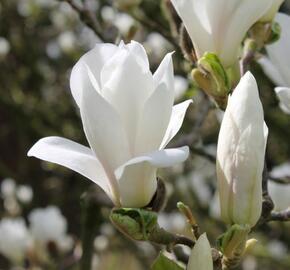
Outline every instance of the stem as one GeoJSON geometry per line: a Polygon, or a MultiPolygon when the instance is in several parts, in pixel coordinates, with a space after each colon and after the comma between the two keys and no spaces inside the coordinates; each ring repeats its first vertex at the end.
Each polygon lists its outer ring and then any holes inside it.
{"type": "Polygon", "coordinates": [[[101,206],[111,206],[100,194],[98,194],[94,191],[90,192],[84,194],[81,198],[82,214],[82,257],[80,263],[80,270],[90,270],[92,265],[92,261],[94,250],[94,240],[99,230],[100,225],[102,220],[101,213],[101,206]]]}

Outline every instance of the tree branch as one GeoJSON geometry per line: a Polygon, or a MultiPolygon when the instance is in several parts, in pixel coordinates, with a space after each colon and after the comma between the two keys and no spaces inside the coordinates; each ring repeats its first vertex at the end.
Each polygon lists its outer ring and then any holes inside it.
{"type": "Polygon", "coordinates": [[[83,0],[83,6],[80,6],[76,4],[73,0],[58,0],[61,2],[65,2],[69,4],[78,14],[79,16],[81,21],[87,26],[94,31],[96,35],[100,38],[101,41],[106,42],[110,42],[113,40],[110,40],[104,35],[103,30],[101,26],[98,22],[95,15],[87,8],[85,3],[83,0]]]}

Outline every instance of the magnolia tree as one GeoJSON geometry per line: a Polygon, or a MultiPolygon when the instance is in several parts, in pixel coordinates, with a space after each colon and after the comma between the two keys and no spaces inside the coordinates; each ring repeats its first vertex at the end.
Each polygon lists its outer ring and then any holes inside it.
{"type": "MultiPolygon", "coordinates": [[[[148,242],[159,252],[144,269],[161,270],[179,270],[248,269],[260,269],[245,263],[249,258],[262,257],[257,246],[261,245],[256,238],[257,232],[264,232],[263,239],[268,237],[270,222],[286,222],[290,220],[290,201],[287,197],[290,172],[289,164],[282,164],[284,169],[268,170],[270,164],[267,154],[278,142],[273,139],[266,144],[275,124],[268,111],[264,95],[276,96],[280,107],[276,109],[283,117],[285,125],[289,128],[290,100],[290,16],[278,12],[283,0],[174,0],[154,1],[136,0],[100,1],[96,7],[94,1],[78,3],[70,0],[65,0],[82,21],[98,38],[97,43],[76,61],[71,71],[70,78],[71,101],[79,113],[88,147],[72,140],[75,136],[60,137],[52,136],[41,138],[28,150],[28,156],[67,167],[92,181],[94,188],[84,193],[82,197],[82,234],[80,246],[67,233],[67,222],[57,208],[35,209],[28,215],[29,227],[22,218],[4,218],[0,224],[0,252],[15,265],[42,265],[43,261],[52,269],[60,269],[54,264],[50,264],[51,254],[47,251],[50,241],[60,250],[74,250],[70,263],[60,266],[83,270],[98,269],[94,260],[96,248],[106,233],[100,221],[105,217],[123,237],[121,241],[133,254],[139,247],[139,242],[148,242]],[[212,117],[216,119],[217,131],[212,148],[207,147],[203,128],[212,117]],[[182,221],[186,222],[189,231],[178,232],[174,227],[175,218],[165,214],[168,207],[178,209],[182,221]],[[201,156],[205,163],[202,176],[195,167],[195,156],[201,156]],[[195,194],[185,192],[192,178],[195,194]],[[261,70],[262,66],[267,84],[260,78],[261,70]],[[191,203],[188,196],[197,197],[196,203],[191,203]],[[215,164],[215,173],[210,173],[215,164]]],[[[63,36],[60,43],[68,50],[73,50],[75,40],[63,36]]],[[[121,269],[116,265],[105,269],[121,269]]]]}

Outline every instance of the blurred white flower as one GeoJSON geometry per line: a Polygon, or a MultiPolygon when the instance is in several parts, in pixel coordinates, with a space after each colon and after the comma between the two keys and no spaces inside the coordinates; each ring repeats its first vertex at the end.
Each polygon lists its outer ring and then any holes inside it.
{"type": "MultiPolygon", "coordinates": [[[[274,203],[276,212],[277,211],[281,211],[290,208],[290,185],[280,184],[272,181],[268,181],[268,187],[269,193],[274,203]]],[[[270,176],[276,178],[280,178],[282,179],[286,177],[290,177],[290,163],[285,163],[276,167],[270,172],[270,176]]]]}
{"type": "Polygon", "coordinates": [[[161,228],[163,228],[168,231],[178,233],[179,231],[179,233],[183,232],[187,225],[185,217],[180,213],[179,212],[169,213],[165,213],[163,212],[158,215],[158,224],[159,224],[161,228]]]}
{"type": "Polygon", "coordinates": [[[73,51],[76,47],[77,43],[77,40],[75,34],[71,31],[65,31],[60,34],[58,38],[58,42],[61,49],[65,52],[69,52],[73,51]]]}
{"type": "MultiPolygon", "coordinates": [[[[190,175],[189,178],[193,191],[195,194],[197,198],[202,205],[207,206],[209,203],[212,196],[211,190],[208,184],[206,175],[203,174],[203,172],[194,170],[190,175]]],[[[208,172],[212,171],[210,167],[208,172]]]]}
{"type": "Polygon", "coordinates": [[[160,34],[155,32],[151,32],[147,37],[145,43],[144,41],[144,45],[147,51],[154,56],[154,58],[162,59],[169,50],[172,50],[172,48],[169,42],[160,34]]]}
{"type": "Polygon", "coordinates": [[[1,185],[1,195],[5,198],[9,197],[13,197],[15,194],[16,188],[16,184],[14,180],[10,178],[5,178],[7,179],[3,179],[1,185]]]}
{"type": "Polygon", "coordinates": [[[219,195],[218,191],[216,191],[212,199],[210,200],[209,211],[210,216],[216,219],[220,219],[221,215],[220,206],[220,202],[219,195]]]}
{"type": "Polygon", "coordinates": [[[218,140],[217,159],[217,169],[218,187],[220,199],[222,220],[229,224],[235,223],[236,224],[254,226],[260,217],[262,206],[262,174],[264,166],[264,161],[268,132],[264,119],[263,107],[259,98],[258,88],[255,79],[249,71],[242,78],[240,82],[229,98],[228,105],[222,122],[218,140]]]}
{"type": "Polygon", "coordinates": [[[126,36],[131,28],[135,23],[134,19],[132,17],[125,13],[117,13],[114,20],[114,24],[119,30],[121,34],[122,35],[126,36]]]}
{"type": "Polygon", "coordinates": [[[273,0],[189,0],[171,0],[174,6],[182,20],[189,34],[194,46],[198,58],[201,58],[205,52],[211,52],[217,54],[225,67],[229,67],[233,65],[237,62],[242,41],[250,27],[262,17],[270,7],[273,0]]]}
{"type": "Polygon", "coordinates": [[[107,22],[111,22],[112,23],[114,21],[116,14],[115,10],[110,6],[104,6],[101,10],[101,15],[103,20],[107,22]]]}
{"type": "Polygon", "coordinates": [[[59,208],[52,206],[49,207],[36,209],[31,212],[28,217],[30,225],[30,230],[34,240],[39,245],[46,247],[49,242],[54,242],[60,250],[64,251],[69,250],[72,246],[72,240],[67,234],[67,222],[65,218],[61,213],[59,208]]]}
{"type": "Polygon", "coordinates": [[[207,238],[206,234],[205,233],[200,236],[192,250],[189,260],[187,268],[189,270],[213,270],[213,263],[212,256],[211,247],[207,238]]]}
{"type": "Polygon", "coordinates": [[[56,59],[60,57],[61,55],[61,50],[59,45],[58,42],[54,41],[50,41],[46,46],[46,54],[47,54],[49,58],[54,59],[56,59]]]}
{"type": "Polygon", "coordinates": [[[270,240],[270,241],[267,246],[270,253],[273,257],[280,259],[286,256],[287,256],[288,252],[287,246],[282,242],[278,240],[270,240]]]}
{"type": "Polygon", "coordinates": [[[27,204],[31,202],[33,197],[33,191],[31,187],[26,185],[22,185],[18,186],[16,191],[16,195],[18,199],[21,203],[27,204]]]}
{"type": "Polygon", "coordinates": [[[111,44],[97,44],[95,48],[83,56],[73,68],[70,82],[72,94],[79,107],[86,136],[91,148],[86,147],[66,139],[58,137],[50,137],[42,139],[33,146],[27,155],[37,157],[41,159],[63,165],[76,171],[90,179],[101,187],[117,206],[142,207],[148,204],[155,193],[157,185],[156,176],[157,168],[169,167],[186,159],[189,153],[188,147],[183,147],[176,149],[164,149],[171,139],[176,135],[182,124],[186,110],[192,101],[188,100],[180,104],[173,106],[174,96],[174,80],[172,59],[170,53],[165,57],[154,75],[150,72],[148,58],[142,45],[133,41],[126,45],[122,43],[118,46],[111,44]]]}
{"type": "Polygon", "coordinates": [[[290,114],[290,64],[289,66],[290,58],[290,16],[282,13],[278,13],[274,19],[280,24],[282,30],[280,39],[276,42],[270,45],[266,46],[268,57],[264,57],[258,60],[267,76],[278,86],[275,90],[280,101],[280,106],[283,111],[290,114]]]}
{"type": "Polygon", "coordinates": [[[96,237],[94,241],[94,246],[96,250],[100,252],[104,251],[108,248],[109,244],[109,240],[107,236],[101,235],[100,235],[96,237]]]}
{"type": "Polygon", "coordinates": [[[184,95],[188,88],[189,84],[187,79],[181,76],[176,75],[174,78],[175,97],[175,100],[180,100],[184,95]]]}
{"type": "Polygon", "coordinates": [[[280,102],[280,107],[282,111],[288,114],[290,114],[290,88],[284,87],[276,87],[275,90],[277,96],[280,102]]]}
{"type": "Polygon", "coordinates": [[[32,243],[30,235],[24,220],[20,218],[14,219],[5,218],[0,221],[0,253],[16,264],[21,263],[25,256],[32,243]]]}
{"type": "Polygon", "coordinates": [[[4,57],[5,56],[9,53],[10,49],[10,45],[9,41],[5,38],[4,37],[0,37],[0,57],[4,57]]]}

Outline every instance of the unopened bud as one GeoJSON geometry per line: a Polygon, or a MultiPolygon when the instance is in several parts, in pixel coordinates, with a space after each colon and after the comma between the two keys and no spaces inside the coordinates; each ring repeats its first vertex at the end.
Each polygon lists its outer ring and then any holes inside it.
{"type": "Polygon", "coordinates": [[[199,59],[198,64],[198,68],[192,71],[192,76],[197,85],[205,91],[208,95],[212,97],[220,108],[225,109],[227,102],[227,97],[229,93],[230,89],[229,80],[226,72],[222,64],[219,59],[215,54],[211,53],[205,53],[203,57],[199,59]]]}

